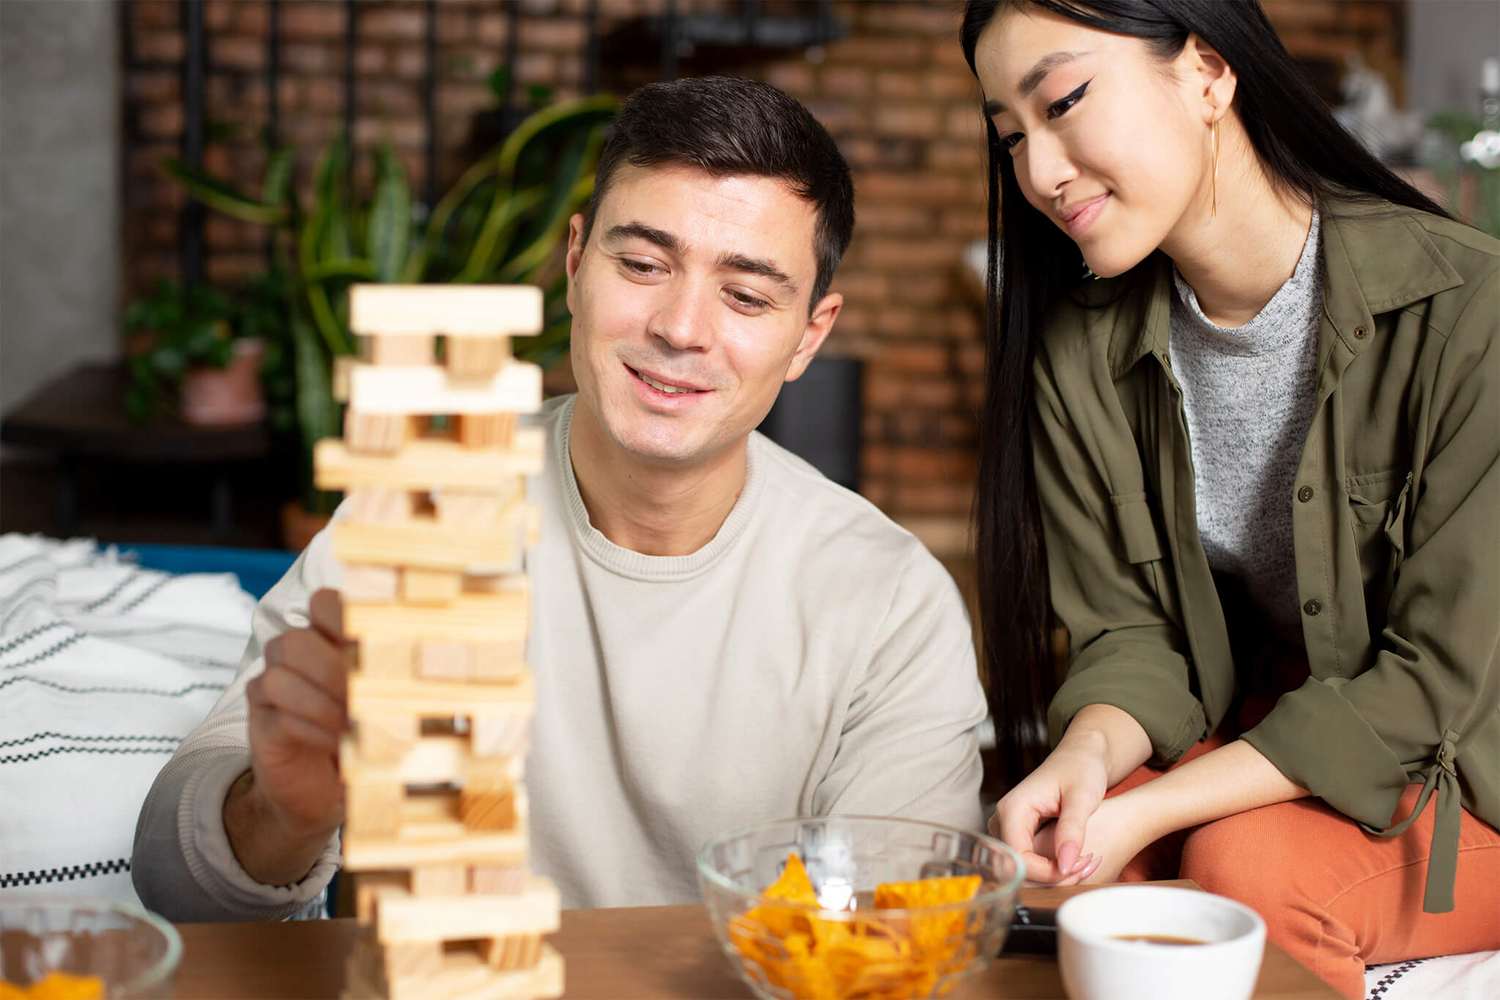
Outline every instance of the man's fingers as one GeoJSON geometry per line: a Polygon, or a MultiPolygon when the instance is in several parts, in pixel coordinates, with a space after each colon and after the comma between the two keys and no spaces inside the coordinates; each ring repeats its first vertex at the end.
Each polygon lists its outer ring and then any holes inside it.
{"type": "Polygon", "coordinates": [[[273,738],[277,737],[305,745],[311,749],[336,755],[340,747],[338,735],[321,726],[280,709],[266,708],[267,716],[265,720],[265,731],[273,738]]]}
{"type": "Polygon", "coordinates": [[[341,594],[336,590],[326,588],[316,591],[312,596],[309,606],[309,614],[312,626],[334,643],[342,645],[346,640],[343,629],[343,612],[341,594]]]}
{"type": "Polygon", "coordinates": [[[268,667],[266,672],[251,680],[246,689],[247,698],[253,706],[258,705],[300,718],[333,734],[336,742],[338,734],[346,728],[347,718],[344,702],[336,699],[327,691],[297,672],[283,667],[268,667]]]}
{"type": "Polygon", "coordinates": [[[265,650],[266,674],[272,673],[278,668],[285,669],[300,675],[325,692],[342,706],[347,699],[347,663],[343,649],[321,633],[312,629],[295,629],[277,636],[267,643],[265,650]]]}

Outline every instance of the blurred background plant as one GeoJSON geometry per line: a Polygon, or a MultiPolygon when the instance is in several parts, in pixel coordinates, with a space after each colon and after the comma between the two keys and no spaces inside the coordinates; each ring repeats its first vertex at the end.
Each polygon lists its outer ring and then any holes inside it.
{"type": "Polygon", "coordinates": [[[162,278],[149,297],[130,303],[123,316],[124,327],[133,338],[137,349],[129,361],[131,381],[124,403],[133,420],[144,421],[154,413],[175,410],[180,383],[190,368],[201,366],[224,368],[234,358],[234,304],[227,294],[201,283],[185,287],[171,278],[162,278]]]}
{"type": "Polygon", "coordinates": [[[331,373],[335,357],[354,353],[357,344],[348,327],[348,287],[355,282],[454,283],[527,283],[541,285],[545,294],[544,328],[538,336],[514,341],[516,356],[549,367],[567,355],[570,327],[561,262],[569,218],[585,205],[593,190],[593,173],[607,124],[617,110],[616,98],[601,95],[565,101],[534,110],[468,168],[427,213],[415,202],[402,164],[387,145],[374,149],[374,179],[368,197],[351,189],[349,153],[342,139],[331,142],[317,159],[306,199],[293,182],[295,152],[286,148],[269,153],[258,197],[243,192],[224,179],[169,158],[160,162],[162,171],[210,209],[275,229],[275,268],[246,298],[247,321],[270,334],[267,345],[280,345],[275,365],[268,350],[267,371],[290,371],[285,396],[302,443],[304,507],[311,513],[330,513],[338,498],[312,487],[311,452],[317,440],[340,433],[340,407],[332,397],[331,373]]]}
{"type": "Polygon", "coordinates": [[[1429,141],[1424,157],[1442,185],[1450,211],[1491,235],[1500,238],[1500,165],[1487,165],[1480,159],[1464,155],[1465,147],[1471,148],[1477,137],[1486,133],[1485,122],[1481,116],[1452,107],[1429,116],[1425,124],[1435,142],[1429,141]]]}

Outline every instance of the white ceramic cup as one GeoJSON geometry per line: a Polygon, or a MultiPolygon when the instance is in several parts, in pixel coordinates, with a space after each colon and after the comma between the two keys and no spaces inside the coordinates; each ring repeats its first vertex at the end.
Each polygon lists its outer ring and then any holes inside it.
{"type": "Polygon", "coordinates": [[[1069,900],[1057,911],[1058,959],[1067,996],[1075,1000],[1245,1000],[1253,994],[1263,956],[1266,930],[1263,920],[1251,909],[1225,897],[1194,890],[1156,886],[1122,885],[1085,892],[1069,900]],[[1144,935],[1173,937],[1204,941],[1202,945],[1179,945],[1120,940],[1122,936],[1144,935]]]}

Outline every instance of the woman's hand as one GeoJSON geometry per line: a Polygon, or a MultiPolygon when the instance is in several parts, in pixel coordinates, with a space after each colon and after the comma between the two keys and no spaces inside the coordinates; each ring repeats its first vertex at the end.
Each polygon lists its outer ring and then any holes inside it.
{"type": "Polygon", "coordinates": [[[1152,750],[1149,737],[1132,716],[1117,707],[1099,704],[1079,710],[1058,745],[1041,766],[1003,797],[989,823],[991,833],[1022,853],[1030,881],[1051,884],[1068,884],[1097,875],[1101,864],[1118,864],[1121,869],[1131,858],[1106,858],[1085,839],[1107,791],[1148,759],[1152,750]]]}
{"type": "Polygon", "coordinates": [[[1028,881],[1059,885],[1091,875],[1102,859],[1096,852],[1080,854],[1090,824],[1108,789],[1108,772],[1101,740],[1065,740],[1036,770],[1002,798],[989,822],[989,832],[1020,852],[1026,864],[1028,881]]]}

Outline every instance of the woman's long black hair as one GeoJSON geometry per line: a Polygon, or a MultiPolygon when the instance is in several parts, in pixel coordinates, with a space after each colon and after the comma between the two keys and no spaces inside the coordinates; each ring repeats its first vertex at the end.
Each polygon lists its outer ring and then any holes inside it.
{"type": "MultiPolygon", "coordinates": [[[[1035,487],[1029,431],[1033,359],[1048,308],[1077,285],[1085,264],[1076,244],[1026,202],[993,123],[986,118],[988,150],[989,249],[986,322],[986,400],[982,417],[975,517],[984,666],[1002,776],[1012,786],[1038,765],[1047,753],[1045,711],[1059,681],[1052,645],[1046,555],[1035,487]]],[[[960,37],[971,70],[978,38],[1001,8],[1040,7],[1098,29],[1148,39],[1158,57],[1169,60],[1181,52],[1191,33],[1211,45],[1237,72],[1236,102],[1245,131],[1274,186],[1311,199],[1337,188],[1439,215],[1445,211],[1385,168],[1338,124],[1298,63],[1286,51],[1256,0],[967,0],[960,37]]]]}

